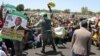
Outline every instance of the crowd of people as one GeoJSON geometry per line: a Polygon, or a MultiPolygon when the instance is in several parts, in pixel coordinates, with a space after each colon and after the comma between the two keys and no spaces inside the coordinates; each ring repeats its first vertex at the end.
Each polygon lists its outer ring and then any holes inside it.
{"type": "MultiPolygon", "coordinates": [[[[27,15],[29,19],[27,24],[27,28],[29,29],[25,30],[25,37],[24,35],[22,43],[24,44],[21,44],[23,48],[23,51],[29,48],[35,48],[42,47],[43,45],[42,51],[40,52],[45,53],[45,46],[48,45],[52,44],[53,48],[53,50],[56,52],[57,51],[55,46],[57,46],[57,44],[62,44],[66,43],[72,39],[72,50],[73,56],[89,56],[89,53],[91,48],[91,44],[92,40],[95,41],[97,41],[100,50],[100,21],[99,19],[95,21],[96,20],[91,21],[93,20],[88,20],[89,18],[84,16],[84,17],[79,16],[74,14],[73,15],[65,14],[67,15],[63,14],[60,15],[60,13],[58,14],[54,14],[53,12],[53,15],[51,9],[49,6],[50,12],[49,17],[47,13],[42,13],[41,15],[39,14],[40,15],[35,15],[29,16],[26,14],[24,15],[27,15]],[[55,31],[60,29],[64,29],[63,30],[57,31],[61,33],[56,33],[55,31]],[[97,36],[93,38],[92,38],[96,33],[97,36]],[[34,20],[31,19],[34,17],[34,20]],[[83,33],[85,34],[82,34],[83,33]]],[[[4,39],[0,38],[0,56],[8,56],[9,52],[10,54],[10,56],[14,56],[15,53],[16,55],[16,51],[14,49],[13,40],[4,39]]],[[[2,13],[0,10],[0,30],[2,30],[4,20],[2,18],[2,13]]]]}

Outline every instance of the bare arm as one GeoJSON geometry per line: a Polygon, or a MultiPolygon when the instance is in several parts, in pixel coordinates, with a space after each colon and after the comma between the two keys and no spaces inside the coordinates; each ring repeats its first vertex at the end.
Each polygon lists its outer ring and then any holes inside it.
{"type": "Polygon", "coordinates": [[[51,15],[51,19],[53,16],[53,12],[49,4],[48,5],[49,11],[51,15]]]}
{"type": "Polygon", "coordinates": [[[34,26],[34,27],[38,27],[40,24],[42,20],[40,19],[34,26]]]}
{"type": "Polygon", "coordinates": [[[87,49],[87,56],[89,56],[89,54],[91,50],[92,39],[90,38],[93,36],[90,36],[89,40],[88,38],[87,49]]]}
{"type": "Polygon", "coordinates": [[[73,47],[75,40],[75,31],[72,37],[72,42],[71,40],[72,44],[71,49],[73,47]]]}

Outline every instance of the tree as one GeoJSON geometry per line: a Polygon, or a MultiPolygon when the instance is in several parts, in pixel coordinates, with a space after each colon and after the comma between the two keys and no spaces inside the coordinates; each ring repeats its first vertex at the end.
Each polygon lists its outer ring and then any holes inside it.
{"type": "Polygon", "coordinates": [[[73,14],[77,15],[81,15],[81,13],[79,12],[73,12],[73,14]]]}
{"type": "Polygon", "coordinates": [[[96,13],[96,14],[100,15],[100,11],[96,13]]]}
{"type": "Polygon", "coordinates": [[[70,13],[70,9],[66,9],[65,8],[64,13],[70,13]]]}
{"type": "Polygon", "coordinates": [[[93,15],[95,15],[95,13],[91,11],[88,11],[88,14],[92,16],[93,15]]]}
{"type": "Polygon", "coordinates": [[[24,5],[23,4],[19,4],[18,6],[17,4],[16,10],[20,11],[24,11],[24,5]]]}
{"type": "Polygon", "coordinates": [[[38,9],[36,10],[39,12],[42,10],[38,9]]]}
{"type": "Polygon", "coordinates": [[[26,9],[24,10],[26,11],[30,11],[32,9],[28,8],[26,9]]]}
{"type": "Polygon", "coordinates": [[[82,7],[81,9],[81,13],[85,15],[88,14],[88,8],[86,7],[82,7]]]}
{"type": "Polygon", "coordinates": [[[62,12],[60,10],[54,9],[53,12],[56,13],[62,12]]]}
{"type": "Polygon", "coordinates": [[[41,12],[48,12],[48,10],[42,9],[41,8],[41,12]]]}

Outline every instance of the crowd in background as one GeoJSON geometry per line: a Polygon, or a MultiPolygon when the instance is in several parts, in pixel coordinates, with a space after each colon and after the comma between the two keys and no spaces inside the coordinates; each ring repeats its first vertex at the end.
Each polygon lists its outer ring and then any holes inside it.
{"type": "MultiPolygon", "coordinates": [[[[65,33],[62,39],[60,36],[59,38],[55,36],[57,35],[53,34],[55,41],[56,45],[57,44],[61,43],[59,41],[63,42],[62,43],[62,44],[68,42],[66,41],[71,41],[72,37],[73,34],[75,30],[80,28],[80,22],[85,19],[86,20],[90,21],[89,22],[88,29],[94,36],[95,32],[98,36],[99,34],[98,38],[99,40],[95,40],[100,42],[100,26],[100,25],[98,25],[100,21],[98,18],[98,21],[93,21],[89,20],[91,21],[87,20],[90,18],[83,16],[82,18],[81,16],[72,14],[73,15],[62,14],[58,13],[60,14],[54,14],[52,20],[51,25],[52,23],[52,27],[53,29],[59,27],[64,27],[65,31],[65,33]]],[[[37,15],[32,15],[27,17],[29,18],[27,26],[29,29],[27,30],[25,30],[25,36],[23,37],[24,49],[23,47],[24,50],[30,48],[35,48],[43,46],[42,45],[42,38],[41,31],[40,27],[39,29],[34,27],[34,26],[41,18],[41,16],[37,15]]],[[[3,50],[2,53],[3,53],[4,50],[5,54],[3,55],[10,53],[8,52],[12,53],[12,56],[14,52],[12,52],[11,47],[13,49],[13,44],[11,40],[4,40],[6,39],[0,41],[0,46],[2,47],[2,48],[1,47],[0,50],[1,53],[1,49],[3,48],[3,50]],[[10,45],[11,43],[12,45],[10,45]],[[10,43],[7,43],[8,42],[10,43]]],[[[3,26],[3,21],[1,15],[1,11],[0,13],[0,30],[3,26]]],[[[100,45],[99,43],[99,47],[100,49],[100,45]]]]}

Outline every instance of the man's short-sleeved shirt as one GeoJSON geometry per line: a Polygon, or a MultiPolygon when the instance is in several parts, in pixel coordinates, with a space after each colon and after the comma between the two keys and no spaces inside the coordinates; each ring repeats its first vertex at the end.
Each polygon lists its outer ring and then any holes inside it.
{"type": "Polygon", "coordinates": [[[0,51],[0,56],[6,56],[5,52],[1,50],[0,51]]]}

